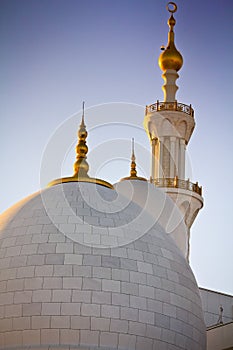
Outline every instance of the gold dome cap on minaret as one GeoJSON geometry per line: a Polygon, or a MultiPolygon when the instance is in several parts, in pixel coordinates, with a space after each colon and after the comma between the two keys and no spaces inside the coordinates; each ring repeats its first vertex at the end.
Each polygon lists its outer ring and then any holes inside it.
{"type": "Polygon", "coordinates": [[[170,29],[168,33],[168,42],[166,47],[159,57],[158,62],[160,69],[163,71],[170,69],[177,71],[179,71],[181,68],[183,64],[183,60],[182,56],[178,50],[176,49],[174,39],[174,34],[173,27],[175,26],[176,22],[175,18],[173,17],[173,13],[177,11],[177,5],[173,2],[169,2],[167,5],[167,9],[171,14],[171,15],[167,23],[168,23],[169,29],[170,29]],[[171,4],[172,8],[168,6],[170,6],[171,4]]]}

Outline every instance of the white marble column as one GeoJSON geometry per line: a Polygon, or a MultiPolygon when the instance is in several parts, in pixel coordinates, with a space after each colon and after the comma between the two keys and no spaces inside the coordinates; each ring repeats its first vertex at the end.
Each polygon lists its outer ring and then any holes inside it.
{"type": "Polygon", "coordinates": [[[155,166],[156,168],[155,152],[156,139],[152,139],[151,143],[152,151],[151,167],[151,177],[153,181],[156,177],[156,171],[155,166]]]}
{"type": "Polygon", "coordinates": [[[163,146],[164,138],[162,137],[160,137],[159,142],[159,158],[158,165],[159,169],[158,170],[158,176],[159,178],[163,178],[164,174],[163,167],[163,146]]]}
{"type": "Polygon", "coordinates": [[[179,178],[179,159],[180,145],[179,138],[176,138],[175,147],[175,176],[178,176],[179,178]]]}
{"type": "Polygon", "coordinates": [[[185,179],[185,152],[186,148],[185,141],[184,139],[180,139],[180,161],[179,174],[179,178],[181,179],[185,179]]]}
{"type": "Polygon", "coordinates": [[[175,146],[176,138],[174,137],[170,137],[170,176],[168,177],[173,178],[175,177],[175,146]]]}

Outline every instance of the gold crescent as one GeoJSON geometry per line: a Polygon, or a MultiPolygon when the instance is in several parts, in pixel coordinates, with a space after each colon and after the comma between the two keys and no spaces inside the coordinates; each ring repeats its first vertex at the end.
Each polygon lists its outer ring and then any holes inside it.
{"type": "Polygon", "coordinates": [[[177,5],[173,2],[168,2],[167,6],[166,7],[167,10],[171,13],[175,13],[177,10],[177,5]],[[170,5],[174,6],[173,7],[173,9],[170,9],[169,6],[170,5]]]}

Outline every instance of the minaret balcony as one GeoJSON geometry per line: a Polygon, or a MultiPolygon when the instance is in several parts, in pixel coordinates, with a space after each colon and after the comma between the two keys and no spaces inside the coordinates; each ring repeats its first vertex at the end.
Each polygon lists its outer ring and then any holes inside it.
{"type": "Polygon", "coordinates": [[[192,117],[194,117],[194,111],[191,105],[186,105],[182,103],[176,101],[172,102],[162,102],[157,100],[157,102],[148,106],[146,106],[145,115],[146,115],[149,113],[151,113],[159,111],[176,111],[185,113],[191,116],[192,117]]]}
{"type": "Polygon", "coordinates": [[[175,178],[161,178],[151,179],[150,182],[155,184],[154,185],[157,187],[171,188],[175,188],[182,189],[194,192],[202,196],[202,186],[200,186],[199,187],[198,182],[194,183],[190,182],[188,178],[188,180],[182,180],[177,177],[173,177],[175,178]]]}

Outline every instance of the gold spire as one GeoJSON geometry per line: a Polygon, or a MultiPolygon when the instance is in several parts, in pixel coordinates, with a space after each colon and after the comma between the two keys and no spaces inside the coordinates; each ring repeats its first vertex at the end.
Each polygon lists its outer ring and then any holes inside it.
{"type": "Polygon", "coordinates": [[[177,71],[179,71],[183,64],[183,60],[182,56],[178,50],[176,49],[174,39],[174,33],[173,29],[176,23],[176,21],[173,15],[177,10],[177,5],[173,2],[169,2],[166,7],[167,9],[171,14],[171,15],[167,23],[169,27],[167,48],[166,46],[165,50],[163,47],[160,49],[164,50],[159,57],[158,63],[162,71],[167,71],[165,70],[171,69],[177,71]]]}
{"type": "Polygon", "coordinates": [[[132,149],[131,162],[131,166],[130,177],[137,177],[136,164],[135,160],[136,160],[135,154],[134,151],[134,138],[132,138],[132,149]]]}
{"type": "Polygon", "coordinates": [[[73,177],[79,177],[84,178],[89,177],[88,174],[89,166],[86,160],[86,155],[88,152],[88,148],[86,144],[86,139],[88,134],[86,128],[86,126],[84,122],[84,110],[85,102],[83,102],[83,110],[81,123],[78,132],[78,143],[76,147],[76,162],[75,162],[73,167],[74,169],[74,173],[73,177]]]}
{"type": "Polygon", "coordinates": [[[134,138],[132,138],[132,148],[131,161],[131,165],[130,176],[128,177],[123,178],[119,181],[128,180],[138,180],[147,181],[146,179],[142,177],[138,177],[137,175],[136,164],[136,160],[134,148],[134,138]]]}
{"type": "Polygon", "coordinates": [[[58,184],[72,182],[86,182],[98,184],[113,189],[113,185],[101,179],[89,177],[88,173],[89,167],[89,166],[86,160],[87,159],[88,147],[86,143],[87,136],[88,134],[86,128],[86,126],[84,120],[84,101],[83,104],[83,109],[81,123],[78,132],[78,142],[76,148],[76,160],[73,167],[74,169],[74,175],[70,177],[66,177],[58,179],[52,181],[47,185],[50,187],[58,184]]]}

